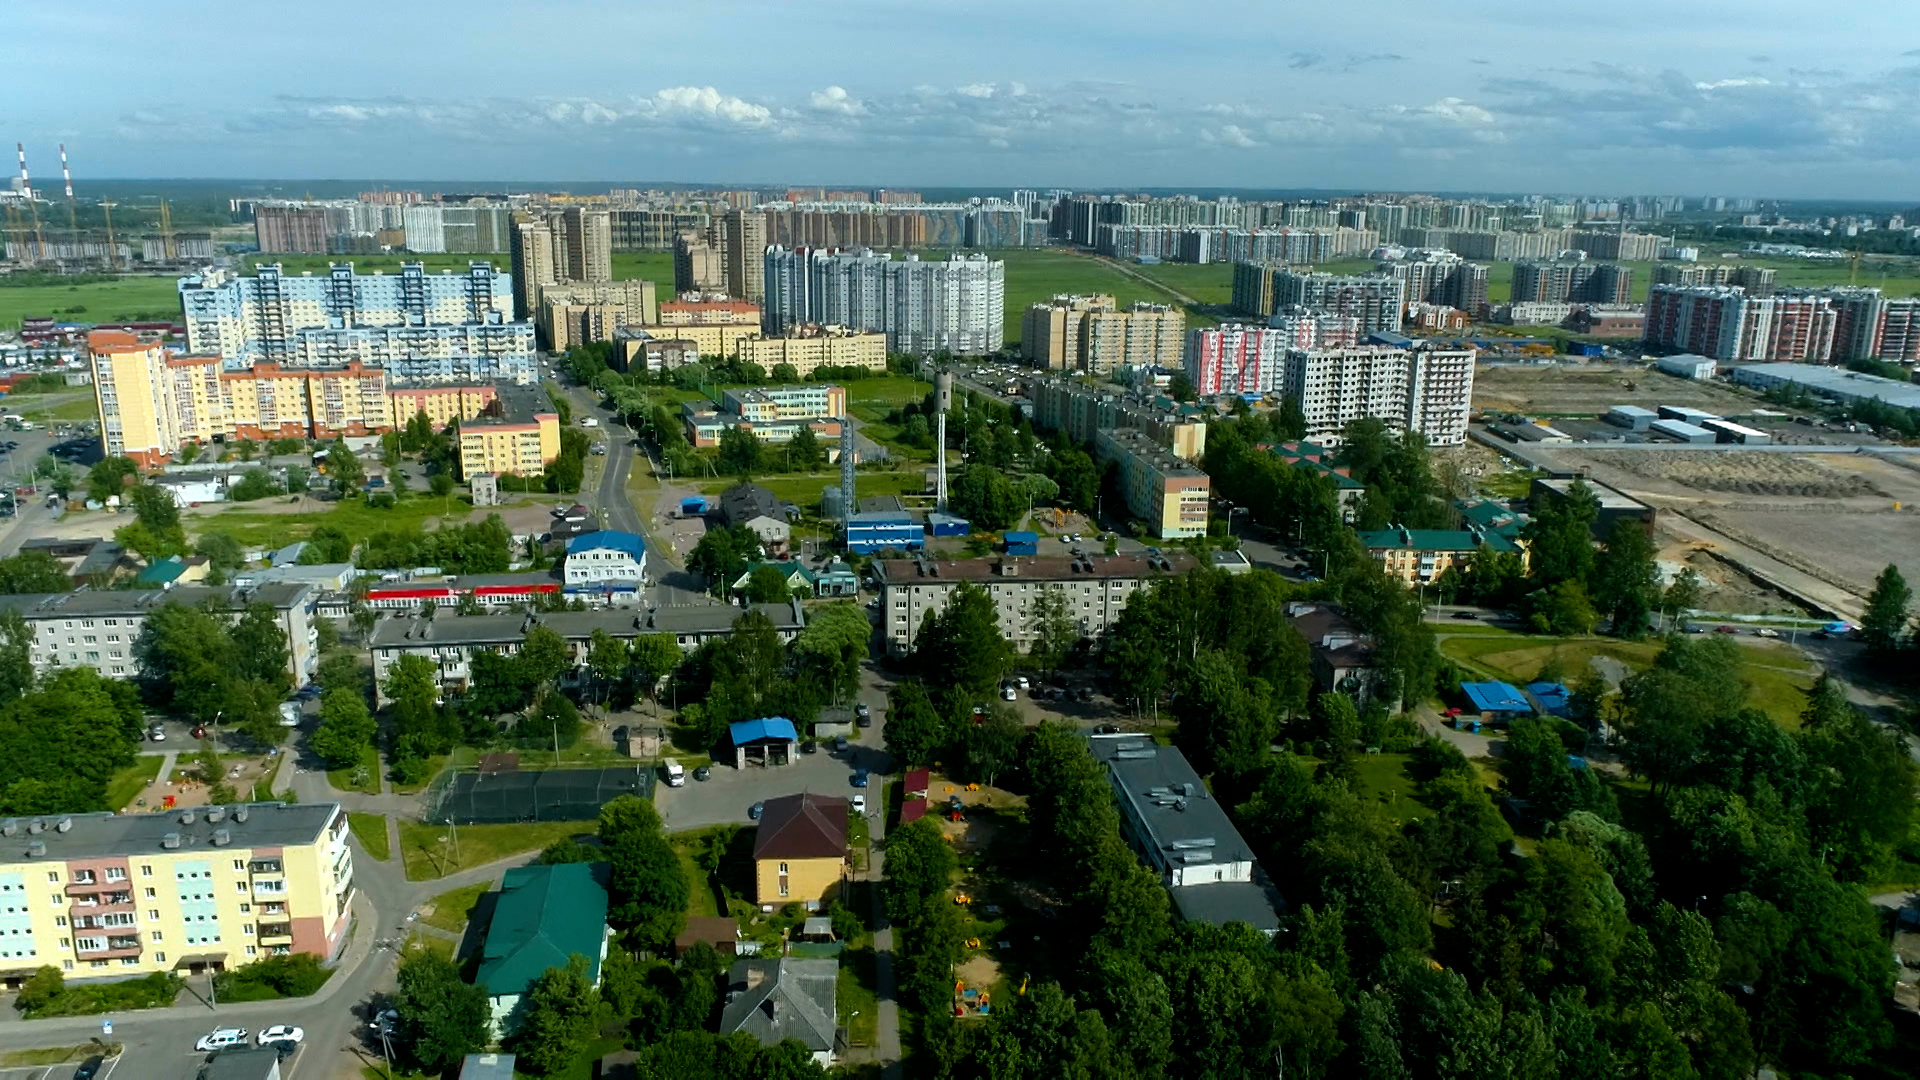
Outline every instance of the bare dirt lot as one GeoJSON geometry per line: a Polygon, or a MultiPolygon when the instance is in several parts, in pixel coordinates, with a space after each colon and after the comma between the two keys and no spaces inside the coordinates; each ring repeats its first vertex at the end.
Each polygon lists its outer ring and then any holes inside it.
{"type": "Polygon", "coordinates": [[[1580,450],[1553,453],[1555,465],[1589,470],[1593,478],[1664,510],[1675,511],[1824,582],[1862,597],[1871,590],[1874,577],[1891,562],[1909,576],[1920,573],[1920,470],[1905,460],[1866,454],[1792,454],[1746,451],[1684,452],[1580,450]]]}
{"type": "Polygon", "coordinates": [[[1629,404],[1650,408],[1662,405],[1697,407],[1723,414],[1743,414],[1756,407],[1756,399],[1714,384],[1676,378],[1650,369],[1618,364],[1583,364],[1575,365],[1482,365],[1476,370],[1472,405],[1483,411],[1514,412],[1546,416],[1598,416],[1614,405],[1629,404]]]}

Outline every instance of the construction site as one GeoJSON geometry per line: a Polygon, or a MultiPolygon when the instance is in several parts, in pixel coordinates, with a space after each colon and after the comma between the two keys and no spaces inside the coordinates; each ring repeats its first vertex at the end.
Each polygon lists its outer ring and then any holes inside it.
{"type": "Polygon", "coordinates": [[[129,209],[116,228],[113,211],[122,205],[106,198],[77,200],[65,145],[58,146],[63,186],[59,200],[34,185],[24,144],[16,143],[18,172],[0,192],[0,208],[5,214],[4,260],[10,269],[38,271],[51,274],[157,272],[188,268],[214,259],[215,242],[211,232],[175,230],[169,203],[164,199],[129,209]]]}

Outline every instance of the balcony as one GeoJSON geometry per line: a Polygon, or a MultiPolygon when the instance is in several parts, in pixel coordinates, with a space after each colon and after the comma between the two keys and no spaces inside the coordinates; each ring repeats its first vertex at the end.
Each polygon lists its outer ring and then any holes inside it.
{"type": "Polygon", "coordinates": [[[75,938],[75,952],[78,957],[85,960],[114,959],[141,955],[142,944],[137,933],[123,933],[104,938],[75,938]]]}
{"type": "Polygon", "coordinates": [[[254,881],[252,885],[252,892],[255,897],[280,897],[286,895],[287,891],[286,882],[280,879],[263,881],[254,881]]]}

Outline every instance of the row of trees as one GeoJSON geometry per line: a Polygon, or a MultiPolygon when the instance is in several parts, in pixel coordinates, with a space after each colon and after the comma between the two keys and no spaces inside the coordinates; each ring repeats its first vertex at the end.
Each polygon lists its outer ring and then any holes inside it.
{"type": "Polygon", "coordinates": [[[280,738],[278,707],[292,688],[289,640],[274,608],[258,601],[233,612],[215,601],[199,608],[169,603],[151,610],[131,653],[138,666],[140,691],[146,703],[200,723],[238,732],[259,746],[276,745],[280,738]]]}

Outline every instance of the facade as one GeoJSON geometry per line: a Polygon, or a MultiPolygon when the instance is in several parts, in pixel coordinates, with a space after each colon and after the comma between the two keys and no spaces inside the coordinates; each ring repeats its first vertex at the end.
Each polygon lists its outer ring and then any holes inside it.
{"type": "Polygon", "coordinates": [[[1267,320],[1268,327],[1284,334],[1284,347],[1291,349],[1318,349],[1351,347],[1362,342],[1359,319],[1352,316],[1323,313],[1293,304],[1274,312],[1267,320]]]}
{"type": "Polygon", "coordinates": [[[704,230],[682,230],[676,234],[673,242],[674,288],[675,295],[687,293],[724,293],[726,289],[726,268],[722,249],[709,243],[704,230]]]}
{"type": "Polygon", "coordinates": [[[1290,331],[1246,323],[1226,323],[1216,327],[1196,328],[1188,331],[1182,367],[1198,394],[1204,397],[1222,394],[1259,395],[1273,391],[1280,385],[1284,370],[1285,354],[1293,335],[1290,331]]]}
{"type": "Polygon", "coordinates": [[[943,261],[927,261],[911,254],[901,259],[867,250],[787,249],[776,245],[765,249],[765,332],[776,335],[803,323],[831,324],[886,334],[889,351],[928,355],[938,352],[975,356],[996,352],[1004,342],[1005,263],[980,254],[955,254],[943,261]]]}
{"type": "Polygon", "coordinates": [[[1139,302],[1120,310],[1110,295],[1077,296],[1061,295],[1029,308],[1022,319],[1022,351],[1032,365],[1057,370],[1068,369],[1103,375],[1123,366],[1178,367],[1184,348],[1185,314],[1180,308],[1139,302]]]}
{"type": "Polygon", "coordinates": [[[1136,555],[1092,556],[1083,558],[1039,556],[935,560],[922,558],[877,560],[871,564],[880,584],[884,636],[889,656],[909,655],[927,614],[944,609],[949,595],[963,581],[984,588],[994,600],[1000,634],[1023,652],[1033,640],[1032,603],[1044,589],[1060,592],[1082,637],[1097,638],[1118,619],[1131,595],[1158,578],[1181,575],[1196,565],[1190,555],[1171,553],[1161,556],[1136,555]]]}
{"type": "Polygon", "coordinates": [[[97,813],[9,818],[0,827],[5,842],[0,866],[0,978],[13,985],[40,966],[54,966],[69,980],[222,970],[268,956],[306,953],[329,960],[345,945],[355,891],[346,812],[338,805],[269,802],[156,813],[97,813]]]}
{"type": "Polygon", "coordinates": [[[689,440],[695,447],[718,447],[723,432],[731,427],[745,430],[762,442],[778,445],[792,441],[803,430],[812,430],[822,442],[830,460],[837,460],[837,442],[846,409],[846,395],[843,387],[820,384],[794,384],[754,388],[740,388],[725,390],[721,404],[717,409],[703,401],[688,401],[681,406],[689,440]]]}
{"type": "Polygon", "coordinates": [[[1452,307],[1476,317],[1482,317],[1487,309],[1487,288],[1490,272],[1485,264],[1471,263],[1451,251],[1416,252],[1421,257],[1379,263],[1377,270],[1392,275],[1403,283],[1404,302],[1408,305],[1419,303],[1452,307]]]}
{"type": "Polygon", "coordinates": [[[849,872],[848,853],[849,801],[843,797],[809,793],[766,799],[753,844],[757,904],[802,903],[809,911],[839,896],[849,872]]]}
{"type": "Polygon", "coordinates": [[[1270,452],[1295,470],[1302,470],[1324,478],[1331,485],[1344,522],[1350,525],[1357,519],[1360,504],[1365,500],[1366,486],[1351,477],[1349,468],[1334,464],[1336,455],[1329,448],[1307,441],[1299,441],[1275,445],[1270,452]]]}
{"type": "Polygon", "coordinates": [[[1118,462],[1120,487],[1125,494],[1128,512],[1145,523],[1150,535],[1166,540],[1206,535],[1211,478],[1197,466],[1161,447],[1148,433],[1123,427],[1097,430],[1093,441],[1094,455],[1098,462],[1118,462]]]}
{"type": "Polygon", "coordinates": [[[598,987],[610,936],[607,924],[608,894],[591,862],[516,867],[506,871],[498,891],[474,981],[488,989],[491,1033],[497,1041],[519,1028],[522,999],[549,968],[565,968],[576,954],[586,961],[589,984],[598,987]]]}
{"type": "Polygon", "coordinates": [[[254,210],[254,222],[258,249],[263,253],[324,254],[330,252],[329,239],[332,234],[325,208],[290,205],[257,205],[254,210]]]}
{"type": "Polygon", "coordinates": [[[460,475],[465,478],[483,474],[516,474],[527,477],[539,473],[561,453],[559,415],[543,397],[519,388],[507,388],[513,391],[488,404],[484,412],[462,422],[459,431],[460,475]]]}
{"type": "MultiPolygon", "coordinates": [[[[1346,275],[1294,270],[1286,266],[1243,264],[1235,268],[1232,305],[1238,310],[1263,317],[1292,305],[1327,313],[1352,316],[1360,320],[1362,333],[1399,330],[1406,301],[1422,297],[1407,295],[1408,278],[1392,272],[1346,275]]],[[[1484,277],[1465,272],[1454,294],[1484,304],[1484,277]],[[1476,290],[1474,280],[1482,282],[1476,290]]]]}
{"type": "Polygon", "coordinates": [[[925,546],[925,527],[906,513],[877,511],[850,514],[844,523],[844,544],[849,552],[864,554],[892,549],[901,550],[919,550],[925,546]]]}
{"type": "Polygon", "coordinates": [[[1095,735],[1089,737],[1090,753],[1105,766],[1120,816],[1122,834],[1147,866],[1160,878],[1182,920],[1219,925],[1239,921],[1270,937],[1281,927],[1264,873],[1223,808],[1179,750],[1139,735],[1095,735]]]}
{"type": "Polygon", "coordinates": [[[1748,295],[1762,297],[1772,295],[1776,286],[1777,270],[1768,267],[1720,265],[1678,265],[1670,263],[1659,263],[1652,268],[1652,284],[1727,286],[1740,286],[1748,295]]]}
{"type": "Polygon", "coordinates": [[[1389,575],[1409,585],[1423,585],[1432,582],[1449,569],[1464,565],[1474,553],[1484,550],[1525,554],[1518,544],[1497,532],[1471,527],[1458,530],[1414,530],[1396,528],[1358,533],[1360,542],[1389,575]]]}
{"type": "Polygon", "coordinates": [[[1768,363],[1735,367],[1728,373],[1731,382],[1763,391],[1785,386],[1797,387],[1842,403],[1876,399],[1888,405],[1911,409],[1920,409],[1920,386],[1868,374],[1825,366],[1789,363],[1768,363]]]}
{"type": "Polygon", "coordinates": [[[791,384],[750,388],[729,388],[722,393],[722,408],[744,420],[755,423],[845,415],[847,406],[846,390],[841,386],[820,384],[791,384]]]}
{"type": "MultiPolygon", "coordinates": [[[[343,349],[373,347],[361,339],[365,331],[395,330],[393,337],[375,336],[395,355],[436,347],[418,331],[471,326],[511,326],[514,277],[477,260],[464,272],[428,273],[420,263],[404,264],[398,274],[358,274],[351,263],[333,263],[326,275],[287,275],[278,264],[261,265],[249,276],[215,268],[181,278],[178,284],[189,353],[220,355],[230,368],[244,368],[256,362],[343,362],[348,359],[372,360],[366,355],[338,355],[343,349]]],[[[523,347],[530,365],[531,340],[523,347]]]]}
{"type": "Polygon", "coordinates": [[[1337,441],[1346,425],[1356,418],[1374,417],[1397,429],[1420,432],[1432,446],[1459,445],[1465,441],[1475,366],[1475,350],[1431,347],[1422,343],[1408,349],[1370,344],[1343,349],[1291,350],[1286,354],[1284,392],[1298,403],[1307,420],[1307,437],[1322,442],[1337,441]]]}
{"type": "Polygon", "coordinates": [[[515,225],[509,239],[513,282],[518,283],[518,291],[509,290],[513,298],[514,317],[524,322],[536,318],[539,310],[541,286],[565,282],[611,282],[612,233],[609,211],[570,206],[537,214],[515,225]]]}
{"type": "Polygon", "coordinates": [[[634,594],[647,586],[645,539],[636,534],[603,529],[568,541],[563,571],[565,591],[569,593],[634,594]]]}
{"type": "Polygon", "coordinates": [[[1840,314],[1827,294],[1819,292],[1781,292],[1769,297],[1751,297],[1737,286],[1686,286],[1656,285],[1650,291],[1644,337],[1650,347],[1686,351],[1721,361],[1829,362],[1833,357],[1840,314]]]}
{"type": "Polygon", "coordinates": [[[1034,380],[1028,389],[1031,422],[1040,432],[1065,431],[1076,443],[1092,444],[1098,431],[1110,428],[1129,428],[1146,432],[1160,446],[1186,461],[1198,461],[1205,454],[1207,414],[1200,406],[1179,404],[1171,399],[1130,394],[1111,385],[1058,377],[1042,377],[1034,380]]]}
{"type": "Polygon", "coordinates": [[[1586,304],[1628,304],[1632,298],[1632,269],[1615,264],[1582,260],[1558,260],[1550,262],[1523,262],[1515,264],[1511,298],[1514,303],[1541,302],[1558,302],[1586,304]]]}
{"type": "Polygon", "coordinates": [[[624,327],[658,324],[659,316],[655,283],[631,279],[617,282],[569,282],[540,286],[537,325],[541,338],[552,351],[561,352],[583,343],[611,341],[615,331],[624,327]]]}
{"type": "Polygon", "coordinates": [[[766,216],[758,212],[741,209],[728,211],[723,220],[725,233],[724,263],[726,271],[727,293],[757,305],[766,296],[763,254],[768,249],[766,216]]]}
{"type": "Polygon", "coordinates": [[[67,593],[11,595],[0,597],[0,611],[17,611],[33,633],[30,655],[36,675],[45,676],[66,667],[87,666],[107,678],[132,679],[142,674],[133,648],[151,611],[170,603],[186,606],[207,606],[237,620],[246,604],[263,603],[273,608],[279,628],[288,636],[289,672],[296,687],[311,681],[319,661],[318,632],[314,614],[317,591],[301,583],[273,583],[252,587],[191,585],[160,591],[102,589],[67,593]]]}
{"type": "Polygon", "coordinates": [[[755,364],[769,372],[782,364],[792,366],[799,378],[806,379],[821,367],[838,368],[856,367],[871,371],[885,371],[887,361],[886,337],[883,333],[858,331],[839,326],[803,324],[780,336],[739,339],[735,352],[741,361],[755,364]]]}
{"type": "Polygon", "coordinates": [[[1571,234],[1569,246],[1595,258],[1622,261],[1655,261],[1663,244],[1663,237],[1651,234],[1622,231],[1577,231],[1571,234]]]}

